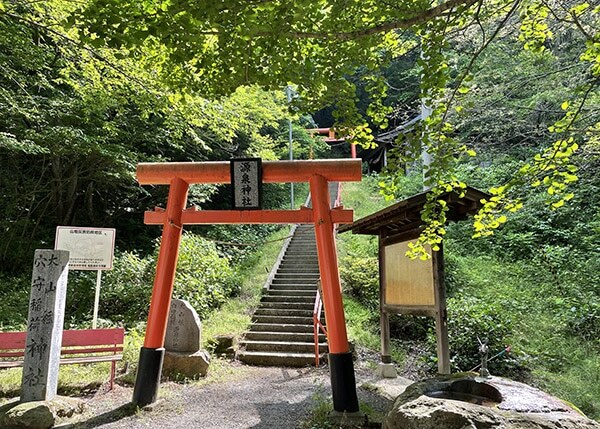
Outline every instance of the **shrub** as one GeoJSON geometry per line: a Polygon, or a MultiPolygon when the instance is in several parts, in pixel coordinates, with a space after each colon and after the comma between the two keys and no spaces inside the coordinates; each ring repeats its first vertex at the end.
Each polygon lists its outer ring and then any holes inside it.
{"type": "Polygon", "coordinates": [[[426,340],[430,330],[434,328],[434,319],[430,317],[401,314],[391,314],[389,319],[390,323],[390,334],[392,338],[411,341],[417,340],[419,341],[426,340]]]}
{"type": "Polygon", "coordinates": [[[263,244],[267,237],[279,228],[279,225],[216,225],[209,228],[200,229],[200,234],[210,240],[214,240],[217,249],[220,255],[226,258],[234,264],[239,264],[255,253],[263,244]]]}
{"type": "Polygon", "coordinates": [[[344,291],[357,299],[364,305],[374,311],[379,309],[379,286],[378,259],[373,257],[344,257],[340,269],[340,276],[343,283],[344,291]]]}
{"type": "Polygon", "coordinates": [[[588,300],[584,301],[582,305],[572,307],[570,313],[570,317],[567,318],[566,329],[566,335],[573,335],[591,343],[600,348],[600,300],[594,298],[590,296],[588,300]]]}
{"type": "Polygon", "coordinates": [[[153,257],[149,256],[143,258],[133,252],[125,252],[118,255],[115,259],[113,269],[106,272],[105,280],[102,289],[100,313],[103,317],[132,327],[138,322],[146,319],[148,312],[155,271],[155,261],[153,257]]]}
{"type": "Polygon", "coordinates": [[[208,312],[212,309],[220,307],[227,299],[239,292],[240,286],[236,280],[236,276],[227,259],[219,256],[214,243],[190,233],[185,233],[182,238],[175,282],[174,297],[188,300],[198,313],[201,319],[207,316],[208,312]]]}
{"type": "MultiPolygon", "coordinates": [[[[464,296],[448,299],[447,303],[448,311],[448,326],[452,371],[468,371],[480,364],[481,360],[478,337],[482,340],[486,337],[489,341],[489,357],[503,350],[506,346],[506,341],[510,338],[512,331],[512,321],[509,313],[499,303],[486,301],[470,296],[464,296]]],[[[515,363],[512,359],[499,358],[490,364],[491,371],[497,375],[507,375],[514,369],[515,363]]],[[[435,332],[432,328],[429,334],[429,344],[435,344],[435,332]]]]}
{"type": "MultiPolygon", "coordinates": [[[[227,259],[219,255],[213,243],[191,233],[184,233],[181,242],[174,289],[174,297],[188,300],[202,318],[212,309],[217,308],[240,289],[235,280],[235,274],[227,259]]],[[[128,326],[134,326],[140,321],[146,320],[149,308],[159,247],[157,242],[154,254],[142,258],[134,252],[122,252],[115,257],[113,269],[104,273],[100,303],[100,317],[128,326]]],[[[95,276],[87,272],[71,272],[69,280],[68,305],[65,319],[73,326],[90,323],[92,313],[95,282],[95,276]]]]}
{"type": "Polygon", "coordinates": [[[0,289],[2,292],[2,298],[0,301],[0,327],[2,331],[22,330],[26,327],[29,299],[29,293],[31,281],[31,275],[24,275],[19,277],[0,275],[0,289]]]}

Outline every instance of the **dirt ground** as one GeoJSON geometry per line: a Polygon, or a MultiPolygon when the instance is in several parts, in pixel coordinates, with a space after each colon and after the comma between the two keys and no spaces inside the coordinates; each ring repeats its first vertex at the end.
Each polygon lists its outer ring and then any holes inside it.
{"type": "MultiPolygon", "coordinates": [[[[212,429],[223,428],[229,429],[242,428],[264,429],[271,428],[305,428],[338,427],[316,424],[331,406],[331,392],[328,368],[306,368],[244,367],[232,379],[208,384],[162,382],[157,403],[145,410],[139,410],[130,404],[133,388],[120,386],[109,392],[99,392],[86,400],[86,411],[75,419],[56,426],[63,429],[80,428],[194,428],[212,429]]],[[[370,417],[370,423],[363,427],[380,427],[381,419],[393,402],[378,389],[372,370],[358,368],[356,373],[360,406],[370,417]]]]}

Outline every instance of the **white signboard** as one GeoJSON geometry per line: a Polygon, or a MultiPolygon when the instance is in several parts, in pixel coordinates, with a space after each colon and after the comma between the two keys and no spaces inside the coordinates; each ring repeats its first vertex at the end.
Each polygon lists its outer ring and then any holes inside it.
{"type": "Polygon", "coordinates": [[[60,250],[66,250],[70,251],[69,270],[108,270],[112,269],[114,251],[115,235],[115,228],[98,228],[58,226],[56,232],[55,249],[60,250]]]}

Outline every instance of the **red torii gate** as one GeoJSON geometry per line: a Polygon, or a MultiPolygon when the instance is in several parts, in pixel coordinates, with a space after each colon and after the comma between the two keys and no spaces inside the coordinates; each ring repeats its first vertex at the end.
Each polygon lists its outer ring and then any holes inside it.
{"type": "Polygon", "coordinates": [[[157,396],[164,354],[164,342],[183,224],[211,224],[314,223],[326,321],[328,327],[329,361],[334,410],[340,412],[359,412],[356,390],[353,363],[348,343],[337,262],[337,255],[333,228],[335,223],[353,223],[353,211],[340,208],[331,209],[328,182],[335,181],[361,181],[361,159],[337,159],[331,160],[288,161],[263,161],[262,166],[262,182],[270,183],[309,182],[313,207],[294,210],[199,210],[195,208],[186,209],[187,196],[189,184],[208,183],[231,183],[230,162],[140,163],[137,168],[137,178],[140,185],[170,185],[166,210],[161,209],[145,212],[145,224],[163,225],[163,230],[144,343],[141,349],[132,403],[143,406],[154,402],[157,396]]]}

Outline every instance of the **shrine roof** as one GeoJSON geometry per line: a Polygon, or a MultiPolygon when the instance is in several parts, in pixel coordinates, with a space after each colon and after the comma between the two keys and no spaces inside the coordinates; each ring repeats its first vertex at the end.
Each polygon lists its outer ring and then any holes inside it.
{"type": "MultiPolygon", "coordinates": [[[[421,193],[410,197],[372,214],[357,220],[350,224],[343,225],[338,228],[339,232],[352,231],[353,234],[376,235],[386,237],[404,234],[417,237],[424,223],[421,218],[421,212],[427,200],[427,193],[421,193]]],[[[490,197],[484,192],[468,186],[462,199],[458,192],[446,192],[438,198],[447,202],[449,209],[447,216],[448,221],[457,221],[466,219],[470,215],[476,213],[482,206],[481,200],[490,197]]]]}

